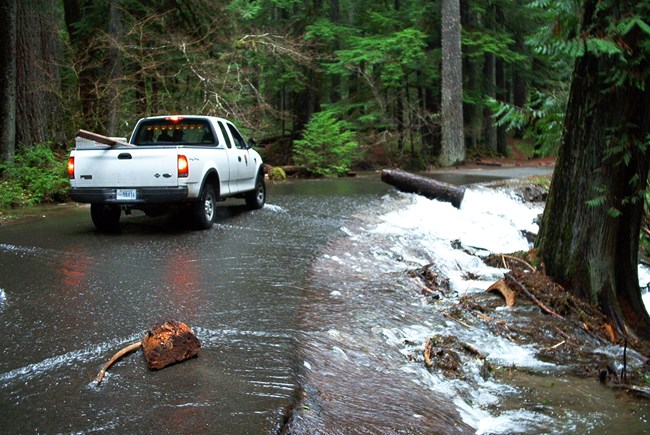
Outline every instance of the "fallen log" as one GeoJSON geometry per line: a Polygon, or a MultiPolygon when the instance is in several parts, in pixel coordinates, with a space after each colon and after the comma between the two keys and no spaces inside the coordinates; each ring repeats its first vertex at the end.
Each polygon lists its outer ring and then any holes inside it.
{"type": "Polygon", "coordinates": [[[307,171],[305,167],[294,165],[283,165],[285,166],[281,166],[288,178],[289,177],[302,175],[307,173],[307,171]]]}
{"type": "Polygon", "coordinates": [[[409,193],[415,193],[433,199],[449,202],[456,208],[460,208],[464,196],[465,190],[463,187],[456,186],[404,171],[384,169],[381,173],[381,180],[397,188],[401,191],[409,193]]]}

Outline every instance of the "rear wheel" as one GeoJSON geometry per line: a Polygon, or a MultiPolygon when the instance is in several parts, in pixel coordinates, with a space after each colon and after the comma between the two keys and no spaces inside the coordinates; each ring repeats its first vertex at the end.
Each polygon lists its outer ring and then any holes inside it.
{"type": "Polygon", "coordinates": [[[266,199],[266,189],[264,180],[264,176],[261,171],[256,178],[255,186],[254,190],[250,191],[245,194],[245,199],[247,207],[250,210],[260,209],[264,207],[266,199]]]}
{"type": "Polygon", "coordinates": [[[119,206],[93,203],[91,206],[91,217],[96,229],[102,232],[116,232],[119,228],[119,221],[121,213],[121,210],[119,206]]]}
{"type": "Polygon", "coordinates": [[[209,229],[213,226],[215,218],[217,198],[214,187],[210,184],[206,184],[203,188],[200,197],[200,201],[193,206],[194,222],[197,229],[209,229]]]}

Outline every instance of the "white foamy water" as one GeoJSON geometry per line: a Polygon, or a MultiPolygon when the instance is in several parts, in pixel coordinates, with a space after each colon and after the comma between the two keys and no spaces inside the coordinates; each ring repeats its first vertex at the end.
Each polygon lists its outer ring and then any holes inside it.
{"type": "MultiPolygon", "coordinates": [[[[454,337],[479,351],[489,363],[498,367],[524,369],[536,373],[560,372],[562,368],[537,358],[538,350],[532,345],[522,345],[494,333],[479,322],[469,325],[443,315],[451,307],[457,304],[460,296],[483,291],[502,276],[505,270],[487,266],[480,258],[491,253],[508,253],[532,248],[523,233],[538,233],[536,219],[543,210],[543,206],[526,204],[507,192],[481,188],[467,189],[461,209],[457,209],[445,202],[435,201],[417,195],[401,194],[385,197],[378,212],[357,226],[351,225],[341,229],[344,236],[321,260],[324,270],[330,271],[328,294],[338,305],[368,299],[391,306],[370,315],[375,325],[371,329],[374,334],[381,337],[386,348],[383,353],[374,353],[373,357],[380,358],[395,351],[405,357],[395,370],[411,376],[413,383],[446,401],[453,402],[464,423],[474,428],[477,433],[512,433],[556,431],[574,425],[591,430],[597,426],[589,417],[561,408],[554,410],[540,403],[502,405],[506,398],[522,394],[517,388],[485,377],[483,363],[475,358],[462,357],[464,378],[452,380],[435,371],[431,371],[409,360],[422,351],[422,344],[434,335],[454,337]],[[435,302],[422,296],[419,303],[409,302],[408,295],[418,291],[413,283],[406,283],[403,294],[394,294],[384,301],[375,289],[390,288],[405,271],[432,263],[440,275],[449,278],[452,292],[448,297],[435,302]],[[392,302],[401,298],[407,303],[402,305],[392,302]],[[353,282],[365,283],[358,288],[353,282]]],[[[344,332],[345,323],[328,332],[329,347],[344,358],[351,353],[347,346],[356,339],[344,332]]],[[[650,282],[650,268],[640,271],[640,282],[650,282]]],[[[358,325],[360,314],[356,310],[353,332],[360,329],[358,325]]],[[[390,367],[397,362],[389,356],[383,362],[390,367]]],[[[313,366],[307,359],[304,366],[311,372],[313,366]]],[[[650,295],[645,295],[646,305],[650,300],[650,295]]]]}
{"type": "Polygon", "coordinates": [[[278,213],[287,213],[287,210],[281,206],[267,203],[264,207],[265,210],[269,210],[278,213]]]}
{"type": "Polygon", "coordinates": [[[393,238],[395,245],[392,250],[422,266],[434,261],[439,270],[450,279],[452,289],[462,294],[470,290],[483,290],[502,275],[502,271],[487,266],[478,258],[454,247],[454,243],[459,243],[464,248],[486,254],[490,252],[506,253],[529,249],[530,245],[521,231],[536,233],[538,229],[533,220],[542,212],[541,206],[531,206],[524,204],[509,194],[489,189],[466,190],[461,208],[457,209],[448,203],[430,200],[413,194],[410,205],[382,216],[382,222],[373,231],[393,238]],[[467,272],[483,278],[470,281],[466,279],[467,272]]]}

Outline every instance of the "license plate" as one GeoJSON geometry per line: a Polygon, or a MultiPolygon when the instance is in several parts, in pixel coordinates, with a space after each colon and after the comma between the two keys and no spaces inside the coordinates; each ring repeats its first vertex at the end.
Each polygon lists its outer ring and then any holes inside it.
{"type": "Polygon", "coordinates": [[[137,196],[136,189],[116,189],[116,199],[119,200],[136,200],[137,196]]]}

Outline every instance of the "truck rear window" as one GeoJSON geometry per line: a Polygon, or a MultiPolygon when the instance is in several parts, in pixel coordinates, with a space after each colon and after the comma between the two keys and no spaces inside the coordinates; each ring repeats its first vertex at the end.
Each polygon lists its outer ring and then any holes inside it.
{"type": "Polygon", "coordinates": [[[211,130],[207,120],[184,118],[171,118],[160,119],[148,121],[143,121],[135,134],[135,140],[131,142],[136,145],[216,145],[215,138],[211,130]]]}

